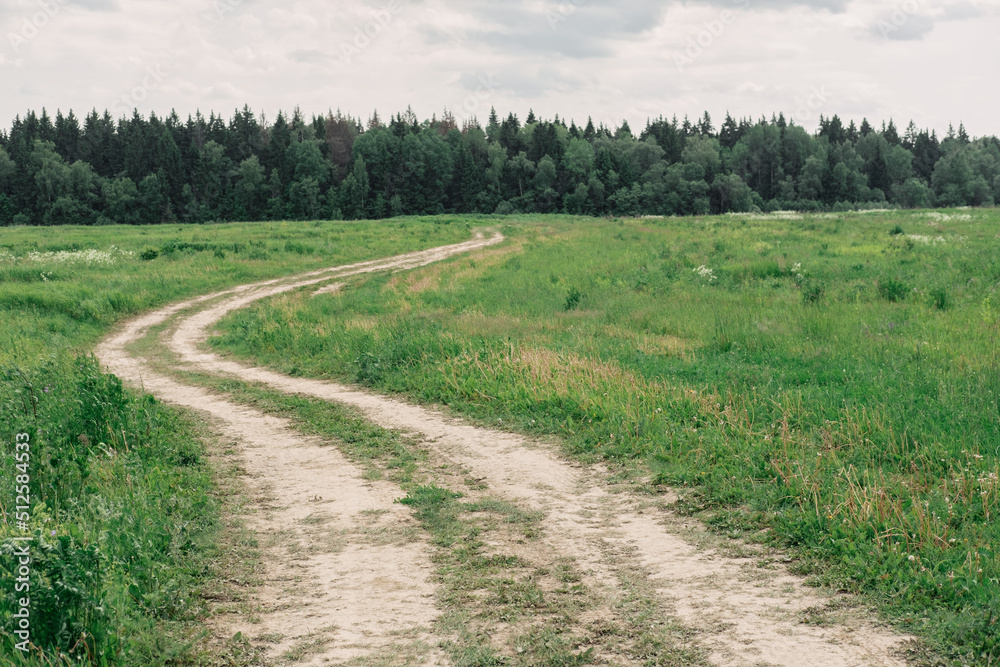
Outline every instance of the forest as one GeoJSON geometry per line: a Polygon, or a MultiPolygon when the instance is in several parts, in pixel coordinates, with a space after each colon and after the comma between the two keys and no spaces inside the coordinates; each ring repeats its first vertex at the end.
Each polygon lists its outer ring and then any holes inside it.
{"type": "Polygon", "coordinates": [[[625,121],[617,128],[538,118],[530,111],[523,123],[513,112],[502,119],[493,109],[485,126],[475,118],[459,123],[451,112],[420,121],[411,108],[384,121],[376,112],[366,121],[339,112],[308,118],[300,111],[278,114],[273,123],[245,107],[226,121],[221,115],[197,113],[183,122],[177,114],[114,118],[93,110],[82,121],[74,114],[26,113],[0,134],[0,225],[75,225],[311,219],[376,219],[402,215],[456,213],[561,213],[595,215],[690,215],[754,211],[993,206],[1000,197],[1000,138],[970,137],[962,124],[940,140],[935,131],[919,130],[912,121],[902,133],[892,120],[878,128],[867,122],[846,124],[837,116],[823,117],[815,134],[785,119],[783,113],[759,120],[726,118],[717,130],[707,111],[698,121],[652,118],[637,136],[625,121]]]}

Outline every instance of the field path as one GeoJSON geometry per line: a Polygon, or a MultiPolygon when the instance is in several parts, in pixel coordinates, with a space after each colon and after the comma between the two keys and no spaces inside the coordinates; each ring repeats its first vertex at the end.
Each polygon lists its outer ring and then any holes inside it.
{"type": "Polygon", "coordinates": [[[268,296],[361,273],[409,269],[502,242],[502,235],[480,235],[465,243],[239,287],[167,307],[133,321],[98,347],[98,356],[110,371],[168,401],[209,413],[219,429],[241,448],[250,478],[270,490],[271,501],[252,526],[271,544],[262,598],[265,615],[249,633],[277,635],[274,657],[312,641],[315,645],[298,664],[330,664],[390,649],[399,659],[403,645],[414,647],[413,664],[448,664],[429,628],[436,617],[428,543],[412,539],[375,543],[364,539],[374,509],[386,525],[401,529],[414,523],[406,511],[391,501],[401,493],[392,483],[364,481],[359,469],[334,450],[299,434],[282,420],[252,410],[153,371],[144,359],[131,356],[128,347],[155,326],[172,321],[176,324],[164,339],[179,368],[263,383],[276,390],[351,405],[379,426],[419,435],[436,456],[465,468],[498,494],[542,512],[545,543],[576,561],[592,585],[619,588],[623,568],[640,568],[663,613],[691,629],[694,643],[704,648],[713,664],[736,667],[767,665],[837,667],[905,665],[895,654],[906,639],[874,625],[843,596],[827,597],[778,567],[760,568],[752,558],[728,558],[714,550],[697,547],[679,534],[685,531],[675,516],[646,499],[610,486],[600,467],[586,467],[563,459],[552,445],[468,424],[435,410],[332,382],[295,378],[221,358],[202,347],[213,325],[226,314],[268,296]]]}

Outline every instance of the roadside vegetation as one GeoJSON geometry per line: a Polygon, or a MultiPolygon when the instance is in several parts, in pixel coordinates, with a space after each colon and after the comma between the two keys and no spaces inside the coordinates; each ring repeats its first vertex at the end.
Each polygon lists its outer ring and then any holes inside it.
{"type": "Polygon", "coordinates": [[[652,484],[682,490],[681,510],[700,516],[722,534],[780,545],[794,557],[793,569],[820,585],[861,593],[903,630],[923,637],[959,664],[990,664],[1000,659],[1000,565],[996,553],[1000,539],[1000,315],[996,292],[1000,271],[1000,218],[993,210],[741,215],[719,217],[600,220],[546,217],[504,227],[507,244],[402,274],[364,277],[333,295],[287,294],[227,316],[214,347],[294,375],[339,378],[437,404],[498,427],[560,437],[568,453],[587,461],[608,459],[645,465],[652,484]]]}
{"type": "Polygon", "coordinates": [[[116,377],[103,373],[89,352],[97,340],[121,319],[179,299],[251,281],[466,240],[470,236],[465,221],[444,217],[377,223],[310,222],[187,226],[7,229],[0,238],[0,528],[0,652],[6,665],[172,665],[205,663],[198,642],[206,635],[204,624],[220,567],[232,559],[219,508],[234,491],[208,458],[199,425],[179,411],[124,387],[116,377]],[[12,537],[33,536],[30,584],[32,654],[25,656],[14,648],[11,615],[17,608],[12,537]],[[15,435],[19,433],[30,434],[30,525],[27,534],[15,524],[15,435]]]}

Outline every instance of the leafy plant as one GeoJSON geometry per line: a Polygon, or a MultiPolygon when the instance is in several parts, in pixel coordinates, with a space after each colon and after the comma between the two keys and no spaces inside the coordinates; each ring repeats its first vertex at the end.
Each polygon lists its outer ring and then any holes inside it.
{"type": "Polygon", "coordinates": [[[802,285],[801,289],[803,302],[807,305],[813,305],[817,304],[825,293],[825,289],[823,285],[817,282],[807,280],[802,285]]]}
{"type": "Polygon", "coordinates": [[[911,289],[902,281],[892,278],[883,278],[878,281],[877,289],[880,297],[887,301],[894,303],[904,300],[911,289]]]}
{"type": "Polygon", "coordinates": [[[943,287],[933,288],[929,293],[929,295],[932,307],[938,310],[945,310],[949,308],[951,304],[951,298],[947,289],[943,287]]]}
{"type": "MultiPolygon", "coordinates": [[[[32,557],[30,585],[32,643],[50,652],[66,654],[74,659],[99,664],[102,659],[113,658],[119,642],[110,627],[108,610],[103,598],[104,558],[96,545],[83,543],[76,537],[64,535],[52,539],[38,530],[32,543],[32,557]]],[[[18,596],[13,587],[5,586],[0,591],[0,618],[18,609],[18,596]]],[[[14,544],[9,543],[0,548],[8,557],[14,544]]],[[[6,569],[6,564],[17,560],[5,557],[0,565],[0,570],[6,569]]],[[[14,581],[14,571],[4,572],[6,581],[14,581]]]]}
{"type": "Polygon", "coordinates": [[[573,286],[569,290],[565,299],[564,308],[567,311],[577,308],[581,301],[585,296],[577,287],[573,286]]]}

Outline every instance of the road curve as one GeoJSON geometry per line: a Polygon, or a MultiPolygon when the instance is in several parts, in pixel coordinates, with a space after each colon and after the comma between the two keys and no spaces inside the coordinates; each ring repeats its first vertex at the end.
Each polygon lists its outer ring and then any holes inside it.
{"type": "MultiPolygon", "coordinates": [[[[283,494],[269,518],[260,522],[257,530],[275,532],[306,518],[310,493],[320,495],[347,531],[367,507],[391,509],[393,522],[410,519],[391,503],[392,485],[362,481],[359,472],[336,452],[296,433],[285,422],[227,402],[201,387],[187,385],[153,371],[143,359],[131,356],[127,348],[155,325],[176,320],[165,344],[180,368],[266,384],[276,390],[351,405],[379,426],[420,434],[433,453],[468,469],[501,495],[544,512],[543,527],[547,542],[579,563],[595,585],[618,587],[617,572],[624,558],[643,567],[664,611],[692,629],[713,663],[722,666],[771,665],[837,667],[906,665],[896,654],[906,639],[872,623],[860,613],[846,615],[835,625],[805,625],[806,610],[825,609],[830,600],[783,570],[760,571],[750,559],[733,559],[691,545],[641,499],[626,493],[611,493],[598,468],[587,468],[562,459],[554,447],[516,435],[469,425],[442,412],[333,382],[296,378],[218,357],[202,346],[213,325],[230,312],[279,293],[363,273],[409,269],[502,242],[501,234],[481,235],[461,244],[243,286],[170,306],[134,320],[99,346],[96,354],[110,371],[170,402],[208,412],[228,435],[243,443],[249,471],[279,489],[293,489],[298,495],[283,494]]],[[[277,609],[263,623],[286,629],[315,613],[320,618],[309,627],[339,626],[323,659],[338,660],[363,655],[391,643],[391,635],[407,622],[424,633],[435,617],[427,545],[413,542],[394,546],[398,557],[360,553],[319,554],[306,562],[303,578],[330,583],[313,592],[318,600],[304,609],[277,609]],[[362,595],[374,585],[380,595],[362,595]]],[[[434,653],[430,664],[445,664],[444,658],[434,653]]],[[[300,532],[297,539],[308,541],[311,536],[300,532]]]]}

